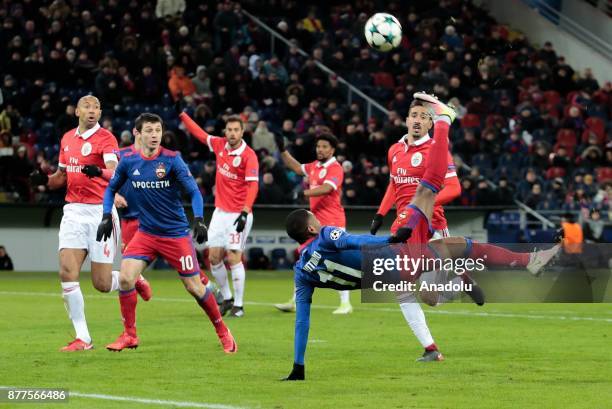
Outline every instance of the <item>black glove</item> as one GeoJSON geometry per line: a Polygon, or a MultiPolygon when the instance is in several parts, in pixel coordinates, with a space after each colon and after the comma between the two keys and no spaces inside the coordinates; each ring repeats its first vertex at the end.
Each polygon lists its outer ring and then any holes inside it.
{"type": "Polygon", "coordinates": [[[89,177],[89,178],[98,177],[102,175],[102,170],[96,165],[84,165],[82,169],[82,173],[89,177]]]}
{"type": "Polygon", "coordinates": [[[286,151],[285,141],[284,140],[284,136],[279,134],[274,134],[274,139],[279,151],[282,152],[286,151]]]}
{"type": "Polygon", "coordinates": [[[102,220],[99,225],[97,230],[96,241],[100,242],[105,241],[111,237],[113,230],[113,226],[112,217],[111,213],[104,213],[102,220]]]}
{"type": "Polygon", "coordinates": [[[241,233],[244,229],[246,225],[248,213],[244,211],[242,211],[238,217],[234,222],[233,224],[236,225],[236,232],[241,233]]]}
{"type": "Polygon", "coordinates": [[[375,236],[377,232],[382,225],[384,217],[383,215],[377,213],[373,219],[371,223],[370,233],[375,236]]]}
{"type": "Polygon", "coordinates": [[[412,233],[412,228],[406,227],[402,227],[398,229],[394,235],[390,236],[389,241],[389,243],[403,243],[407,241],[410,237],[412,233]]]}
{"type": "Polygon", "coordinates": [[[283,381],[287,381],[304,380],[305,378],[305,369],[304,365],[302,365],[294,363],[293,368],[291,372],[287,377],[282,379],[283,381]]]}
{"type": "Polygon", "coordinates": [[[40,170],[35,170],[29,175],[30,181],[31,184],[35,186],[46,185],[48,182],[48,175],[44,173],[41,173],[40,170]]]}
{"type": "Polygon", "coordinates": [[[208,233],[204,221],[202,217],[195,217],[193,225],[193,237],[199,245],[200,244],[208,240],[208,233]]]}

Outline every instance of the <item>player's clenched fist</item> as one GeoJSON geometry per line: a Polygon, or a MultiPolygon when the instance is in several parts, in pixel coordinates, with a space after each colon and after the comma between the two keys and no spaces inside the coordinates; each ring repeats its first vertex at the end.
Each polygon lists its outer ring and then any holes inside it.
{"type": "Polygon", "coordinates": [[[105,241],[111,237],[113,229],[112,217],[111,213],[104,213],[102,220],[99,225],[97,231],[96,239],[98,242],[105,241]]]}
{"type": "Polygon", "coordinates": [[[398,229],[394,235],[390,236],[389,241],[389,243],[402,243],[407,241],[410,237],[412,233],[412,228],[406,227],[402,227],[398,229]]]}
{"type": "Polygon", "coordinates": [[[377,213],[371,223],[370,233],[375,236],[377,232],[382,225],[384,217],[384,216],[378,213],[377,213]]]}
{"type": "Polygon", "coordinates": [[[208,233],[204,221],[202,217],[195,217],[193,227],[193,237],[199,245],[208,240],[208,233]]]}
{"type": "Polygon", "coordinates": [[[240,233],[244,230],[245,226],[246,226],[248,213],[244,211],[242,211],[238,217],[234,222],[233,224],[236,225],[236,232],[240,233]]]}
{"type": "Polygon", "coordinates": [[[285,378],[281,380],[286,381],[304,380],[305,378],[305,369],[304,365],[302,365],[294,363],[293,369],[289,375],[285,378]]]}
{"type": "Polygon", "coordinates": [[[84,165],[81,172],[90,178],[96,177],[100,177],[102,175],[102,171],[99,166],[93,165],[84,165]]]}
{"type": "Polygon", "coordinates": [[[35,170],[29,175],[30,181],[32,185],[37,186],[46,185],[48,182],[48,175],[43,173],[39,170],[35,170]]]}

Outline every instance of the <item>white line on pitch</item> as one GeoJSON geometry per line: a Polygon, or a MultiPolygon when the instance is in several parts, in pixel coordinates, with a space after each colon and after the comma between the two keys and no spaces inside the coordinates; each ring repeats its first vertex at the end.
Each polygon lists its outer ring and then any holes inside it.
{"type": "MultiPolygon", "coordinates": [[[[488,312],[480,312],[461,310],[452,311],[444,310],[427,309],[423,310],[428,314],[453,315],[481,317],[506,318],[543,319],[571,321],[591,321],[612,323],[612,318],[593,317],[583,316],[557,315],[534,314],[514,313],[488,312]]],[[[0,295],[34,296],[61,297],[61,293],[35,292],[0,291],[0,295]]],[[[379,307],[367,307],[361,306],[354,309],[358,311],[385,312],[398,312],[399,308],[379,307]]],[[[180,298],[155,297],[151,300],[162,302],[185,302],[192,303],[193,301],[190,297],[180,298]]],[[[273,307],[275,303],[251,302],[245,302],[246,305],[273,307]]],[[[89,298],[111,299],[112,296],[100,294],[89,294],[84,297],[89,298]]],[[[312,309],[336,309],[338,306],[320,305],[313,304],[312,309]]]]}
{"type": "MultiPolygon", "coordinates": [[[[69,398],[75,397],[91,399],[118,401],[156,405],[168,405],[173,407],[192,408],[219,409],[243,409],[243,407],[222,404],[204,403],[184,401],[178,401],[154,399],[150,399],[124,396],[120,396],[101,394],[93,394],[69,391],[69,398]]],[[[8,388],[15,389],[15,387],[9,386],[0,386],[0,388],[8,388]]]]}

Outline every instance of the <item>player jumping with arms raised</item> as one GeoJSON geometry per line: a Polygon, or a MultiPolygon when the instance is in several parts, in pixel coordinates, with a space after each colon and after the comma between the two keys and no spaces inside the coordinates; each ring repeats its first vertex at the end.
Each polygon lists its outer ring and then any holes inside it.
{"type": "MultiPolygon", "coordinates": [[[[64,208],[59,234],[59,251],[60,277],[66,309],[76,331],[76,339],[60,350],[66,352],[92,349],[93,345],[86,321],[84,309],[84,301],[79,282],[79,274],[86,257],[90,257],[92,281],[95,288],[102,292],[119,290],[119,272],[111,270],[120,232],[117,214],[115,208],[109,208],[109,213],[112,217],[113,233],[103,242],[96,241],[96,231],[99,220],[102,215],[102,202],[105,189],[118,161],[117,154],[118,147],[116,139],[112,133],[101,127],[98,122],[101,116],[100,102],[95,96],[89,95],[79,99],[75,113],[79,120],[78,127],[65,133],[61,139],[58,170],[50,176],[35,171],[31,176],[31,182],[36,185],[45,185],[50,189],[57,189],[67,185],[66,204],[64,208]],[[93,172],[102,177],[94,178],[93,172]]],[[[137,287],[143,298],[150,296],[150,288],[144,279],[139,279],[137,287]]]]}
{"type": "Polygon", "coordinates": [[[164,122],[156,114],[145,113],[136,118],[134,131],[141,139],[142,147],[140,151],[124,154],[104,195],[104,213],[97,231],[97,241],[105,240],[112,235],[113,226],[111,212],[114,194],[127,182],[133,186],[133,198],[139,210],[139,229],[124,251],[121,269],[119,298],[124,327],[124,331],[114,343],[107,345],[107,349],[114,351],[138,347],[139,341],[136,332],[136,291],[134,287],[136,279],[153,259],[160,256],[177,270],[187,291],[193,296],[212,322],[225,352],[232,353],[237,352],[237,344],[223,321],[213,295],[200,281],[200,273],[187,219],[182,205],[181,188],[190,196],[194,214],[193,235],[199,244],[207,240],[207,230],[203,220],[203,200],[196,183],[179,153],[160,147],[164,122]]]}
{"type": "MultiPolygon", "coordinates": [[[[448,166],[446,159],[448,154],[448,129],[455,116],[454,111],[431,96],[418,93],[415,98],[426,100],[434,112],[434,144],[431,148],[427,168],[414,197],[403,218],[397,220],[393,227],[394,235],[382,237],[366,235],[352,235],[338,228],[322,226],[313,214],[303,209],[292,212],[287,219],[287,234],[300,243],[300,257],[294,268],[296,291],[296,313],[293,370],[285,380],[305,380],[304,358],[310,325],[309,316],[314,288],[361,289],[362,271],[362,246],[404,242],[422,245],[409,247],[408,252],[417,248],[420,254],[409,254],[410,257],[436,258],[439,254],[430,249],[442,251],[445,247],[449,258],[465,257],[486,259],[486,265],[508,265],[525,266],[533,273],[538,271],[557,253],[558,245],[551,249],[532,253],[515,253],[499,247],[473,242],[469,239],[453,237],[437,240],[426,246],[431,234],[429,219],[432,215],[436,194],[441,188],[448,166]]],[[[392,250],[387,248],[382,250],[383,254],[392,250]]]]}
{"type": "Polygon", "coordinates": [[[208,245],[211,269],[224,298],[221,308],[222,315],[229,311],[230,317],[242,317],[244,313],[243,305],[245,286],[245,270],[242,261],[242,256],[247,238],[253,223],[252,207],[258,192],[259,166],[256,154],[243,140],[244,124],[238,116],[229,117],[226,122],[225,138],[210,135],[197,125],[184,111],[179,116],[188,131],[201,142],[207,145],[216,156],[215,209],[211,219],[208,245]],[[233,281],[234,297],[231,292],[224,260],[226,250],[233,281]]]}

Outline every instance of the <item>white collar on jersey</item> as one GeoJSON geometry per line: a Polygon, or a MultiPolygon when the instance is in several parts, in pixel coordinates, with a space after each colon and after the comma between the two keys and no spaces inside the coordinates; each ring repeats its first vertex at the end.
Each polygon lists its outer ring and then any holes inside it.
{"type": "Polygon", "coordinates": [[[79,136],[83,139],[86,140],[90,137],[97,131],[99,130],[101,126],[100,125],[99,123],[96,123],[96,125],[88,130],[86,131],[82,134],[79,133],[79,128],[77,127],[75,132],[75,136],[79,136]]]}
{"type": "Polygon", "coordinates": [[[319,162],[317,162],[316,167],[320,168],[321,167],[327,168],[327,167],[337,161],[336,160],[336,159],[333,155],[331,158],[326,161],[326,162],[322,164],[319,162]]]}
{"type": "MultiPolygon", "coordinates": [[[[428,133],[426,135],[420,138],[413,142],[410,146],[419,146],[429,141],[431,138],[428,133]]],[[[401,138],[399,142],[403,143],[405,145],[405,149],[406,151],[408,147],[407,140],[407,134],[401,138]]]]}
{"type": "Polygon", "coordinates": [[[240,147],[237,148],[233,150],[230,150],[230,147],[228,143],[225,144],[225,150],[229,151],[228,152],[228,155],[232,155],[237,156],[241,155],[243,153],[247,146],[246,142],[243,140],[242,139],[240,147]]]}

